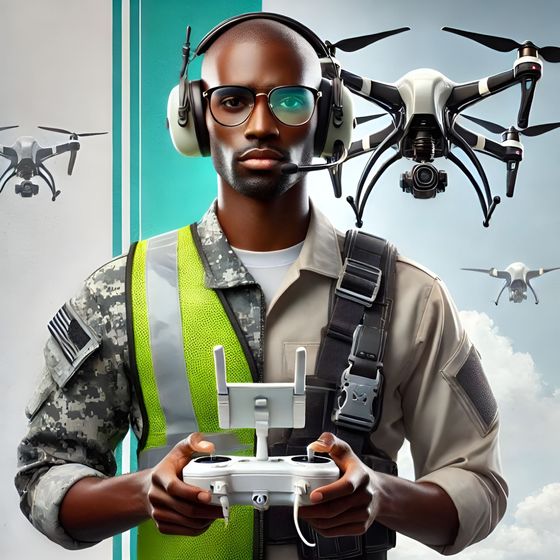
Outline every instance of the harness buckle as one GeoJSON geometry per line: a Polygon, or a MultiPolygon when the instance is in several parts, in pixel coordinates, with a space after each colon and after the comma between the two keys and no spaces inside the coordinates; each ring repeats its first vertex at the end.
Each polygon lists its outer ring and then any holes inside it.
{"type": "Polygon", "coordinates": [[[379,360],[383,344],[382,339],[379,335],[379,330],[374,327],[362,325],[358,325],[353,334],[353,342],[349,358],[349,366],[342,372],[335,404],[331,418],[336,425],[361,431],[371,431],[375,429],[379,421],[381,412],[383,381],[383,364],[379,360]],[[373,369],[375,372],[375,376],[370,375],[373,369]]]}
{"type": "Polygon", "coordinates": [[[364,377],[351,373],[351,365],[342,374],[337,400],[332,416],[332,420],[336,425],[361,431],[372,431],[376,426],[379,419],[380,406],[381,402],[380,396],[383,383],[383,376],[381,367],[377,367],[375,378],[364,377]]]}
{"type": "Polygon", "coordinates": [[[347,257],[344,262],[342,274],[339,277],[335,290],[336,295],[345,299],[358,303],[367,307],[371,307],[377,296],[380,287],[382,272],[379,268],[357,260],[347,257]]]}

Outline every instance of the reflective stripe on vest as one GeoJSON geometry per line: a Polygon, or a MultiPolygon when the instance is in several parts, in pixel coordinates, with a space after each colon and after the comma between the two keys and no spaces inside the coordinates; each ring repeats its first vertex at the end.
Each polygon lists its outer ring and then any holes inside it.
{"type": "MultiPolygon", "coordinates": [[[[139,452],[139,467],[144,468],[154,466],[179,441],[195,430],[210,433],[220,432],[217,414],[217,398],[212,349],[217,343],[224,346],[228,368],[228,382],[252,382],[251,373],[239,340],[216,293],[204,287],[204,269],[189,227],[145,241],[139,242],[135,251],[131,278],[133,327],[138,375],[147,417],[147,435],[145,445],[139,452]]],[[[202,535],[195,537],[181,537],[162,535],[151,520],[140,525],[138,532],[138,560],[223,559],[248,560],[252,558],[253,510],[250,506],[232,506],[228,527],[219,519],[202,535]]],[[[247,429],[234,431],[248,455],[253,455],[254,430],[247,429]]],[[[229,452],[217,446],[217,452],[229,452]]]]}

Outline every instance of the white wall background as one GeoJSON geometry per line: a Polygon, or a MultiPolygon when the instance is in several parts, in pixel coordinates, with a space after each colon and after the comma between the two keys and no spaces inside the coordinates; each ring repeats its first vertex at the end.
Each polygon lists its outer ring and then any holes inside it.
{"type": "MultiPolygon", "coordinates": [[[[10,181],[0,196],[0,253],[2,257],[0,280],[0,377],[2,400],[0,453],[0,558],[7,560],[38,557],[47,560],[56,558],[89,559],[110,558],[111,540],[84,552],[66,552],[38,533],[19,512],[19,499],[13,483],[16,466],[16,447],[25,430],[24,406],[42,366],[42,346],[47,335],[46,323],[93,269],[111,257],[112,139],[109,135],[83,139],[72,177],[67,176],[68,154],[45,162],[62,192],[56,201],[51,203],[50,190],[39,179],[40,195],[25,200],[14,193],[15,178],[10,181]]],[[[0,50],[2,54],[2,85],[0,89],[0,126],[19,124],[19,128],[0,133],[0,145],[9,146],[21,135],[33,136],[43,147],[64,143],[68,136],[36,129],[37,124],[81,131],[111,131],[112,93],[111,1],[27,0],[0,0],[0,50]]],[[[0,174],[9,162],[0,157],[0,174]]]]}

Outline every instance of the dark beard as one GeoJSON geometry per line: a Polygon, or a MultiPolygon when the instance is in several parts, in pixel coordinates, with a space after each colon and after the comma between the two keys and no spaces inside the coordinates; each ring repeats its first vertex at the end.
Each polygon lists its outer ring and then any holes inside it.
{"type": "MultiPolygon", "coordinates": [[[[214,168],[220,177],[237,192],[248,197],[263,201],[270,201],[285,194],[291,187],[302,180],[304,173],[284,174],[279,171],[252,171],[240,170],[236,155],[231,160],[227,158],[222,150],[213,146],[211,140],[211,150],[214,168]]],[[[301,156],[300,164],[307,165],[312,162],[312,149],[310,145],[301,156]]]]}

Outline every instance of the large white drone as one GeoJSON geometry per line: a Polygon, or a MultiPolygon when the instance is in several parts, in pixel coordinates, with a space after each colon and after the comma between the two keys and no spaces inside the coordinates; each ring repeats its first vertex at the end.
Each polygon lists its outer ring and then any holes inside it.
{"type": "MultiPolygon", "coordinates": [[[[523,146],[519,139],[520,134],[531,136],[542,134],[560,126],[560,122],[534,126],[526,130],[536,85],[542,74],[543,59],[549,62],[560,62],[560,48],[550,46],[540,48],[530,41],[519,43],[513,40],[444,27],[443,30],[463,36],[498,51],[507,52],[517,50],[517,57],[511,69],[491,76],[464,83],[456,83],[437,71],[429,68],[412,70],[394,83],[384,83],[354,74],[342,68],[338,69],[343,82],[353,93],[380,106],[392,117],[393,124],[351,145],[346,160],[373,151],[363,171],[354,197],[346,197],[356,214],[356,225],[360,228],[366,202],[375,184],[388,167],[403,157],[416,162],[411,171],[401,175],[401,188],[416,198],[433,198],[447,186],[447,174],[430,163],[435,159],[443,157],[454,163],[467,177],[476,191],[484,217],[483,224],[486,228],[500,198],[492,195],[487,176],[475,153],[479,152],[503,161],[507,165],[506,192],[508,197],[513,196],[518,166],[523,157],[523,146]],[[503,135],[500,143],[468,130],[456,121],[467,107],[517,84],[521,87],[521,98],[517,121],[518,128],[512,127],[508,129],[480,120],[476,122],[503,135]],[[452,152],[453,147],[462,150],[474,167],[479,178],[452,152]],[[384,161],[369,180],[369,176],[380,157],[391,147],[397,152],[384,161]]],[[[390,35],[410,30],[406,27],[385,32],[342,40],[335,44],[325,43],[334,57],[336,49],[352,52],[390,35]]],[[[341,195],[339,164],[330,174],[336,197],[341,195]]],[[[358,124],[381,115],[357,118],[358,124]]]]}
{"type": "Polygon", "coordinates": [[[560,269],[560,267],[550,268],[541,268],[534,270],[530,270],[523,262],[516,262],[511,264],[504,270],[499,270],[495,268],[486,269],[474,268],[461,268],[464,270],[480,272],[488,274],[493,277],[504,279],[505,283],[494,302],[497,306],[501,295],[507,287],[509,290],[509,300],[515,303],[520,303],[527,298],[527,288],[529,288],[533,294],[535,299],[535,304],[540,303],[535,291],[530,283],[530,280],[551,271],[560,269]]]}

